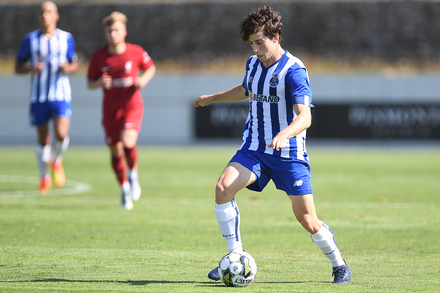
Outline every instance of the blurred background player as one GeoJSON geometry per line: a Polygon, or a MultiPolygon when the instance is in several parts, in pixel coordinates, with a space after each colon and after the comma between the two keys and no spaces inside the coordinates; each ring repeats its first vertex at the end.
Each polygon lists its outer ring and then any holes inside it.
{"type": "MultiPolygon", "coordinates": [[[[255,55],[249,58],[246,65],[246,73],[242,83],[228,90],[216,94],[199,96],[194,102],[195,107],[206,106],[213,102],[230,102],[249,99],[249,113],[243,133],[243,144],[221,174],[216,187],[215,213],[222,234],[227,243],[229,251],[243,251],[240,233],[240,214],[235,198],[237,192],[246,187],[251,190],[262,191],[269,181],[273,180],[277,188],[286,192],[291,201],[294,214],[303,227],[310,233],[313,241],[331,262],[333,269],[334,283],[349,283],[351,274],[350,269],[342,258],[331,229],[317,217],[313,199],[309,161],[305,146],[306,130],[311,124],[311,99],[312,95],[307,71],[302,62],[280,46],[282,29],[281,15],[267,6],[262,6],[242,20],[240,24],[240,33],[243,41],[249,42],[255,55]]],[[[214,280],[219,280],[217,267],[207,275],[214,280]]]]}
{"type": "Polygon", "coordinates": [[[47,1],[42,4],[39,15],[40,29],[27,34],[24,38],[18,51],[15,69],[16,73],[31,73],[30,110],[31,122],[37,129],[38,141],[36,145],[36,153],[40,177],[40,184],[39,189],[44,195],[51,188],[51,179],[47,169],[49,163],[54,171],[54,182],[59,188],[65,184],[65,176],[62,163],[62,155],[67,150],[69,143],[69,136],[70,120],[72,115],[71,100],[71,90],[67,73],[75,72],[78,68],[74,37],[71,34],[57,28],[57,23],[59,16],[57,7],[53,2],[47,1]],[[53,120],[55,140],[51,157],[51,140],[49,126],[49,119],[53,120]]]}
{"type": "Polygon", "coordinates": [[[153,61],[144,49],[137,45],[131,44],[125,41],[127,33],[126,27],[127,19],[125,15],[119,12],[114,12],[102,20],[108,44],[95,52],[90,61],[88,73],[88,87],[92,89],[102,87],[104,92],[103,111],[103,124],[106,136],[106,143],[109,147],[111,152],[111,164],[121,188],[122,197],[121,206],[129,210],[133,208],[133,201],[137,201],[141,195],[141,191],[138,180],[137,167],[137,153],[136,144],[141,125],[144,109],[140,90],[152,79],[156,71],[153,61]],[[128,175],[124,162],[124,156],[128,167],[128,175]],[[139,76],[139,70],[144,72],[139,76]]]}

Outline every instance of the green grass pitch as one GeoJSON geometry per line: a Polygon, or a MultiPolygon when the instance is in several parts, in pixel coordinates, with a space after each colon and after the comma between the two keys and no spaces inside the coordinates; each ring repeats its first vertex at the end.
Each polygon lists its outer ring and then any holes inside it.
{"type": "Polygon", "coordinates": [[[255,281],[246,288],[228,288],[207,278],[207,274],[227,251],[214,214],[214,191],[217,178],[237,148],[228,146],[222,147],[193,146],[153,147],[143,146],[139,148],[139,172],[143,194],[131,212],[120,209],[120,193],[110,166],[107,148],[72,146],[65,155],[64,163],[67,180],[66,187],[52,189],[45,197],[35,192],[38,186],[34,146],[0,148],[0,292],[230,292],[237,290],[245,292],[434,292],[439,290],[440,180],[440,150],[417,148],[376,148],[370,149],[310,147],[313,189],[318,216],[333,228],[340,250],[352,269],[352,284],[333,285],[330,263],[313,243],[307,233],[294,218],[288,198],[271,183],[263,193],[256,193],[245,190],[239,192],[237,199],[241,214],[241,230],[244,247],[257,261],[258,271],[255,281]]]}

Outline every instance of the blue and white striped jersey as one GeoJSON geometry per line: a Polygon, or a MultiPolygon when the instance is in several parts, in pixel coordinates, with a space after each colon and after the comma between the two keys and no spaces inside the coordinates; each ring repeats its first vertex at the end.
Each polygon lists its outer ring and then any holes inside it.
{"type": "Polygon", "coordinates": [[[303,63],[297,58],[292,55],[286,50],[284,55],[276,62],[268,68],[264,67],[261,61],[255,56],[250,57],[247,62],[246,69],[246,74],[242,84],[246,91],[246,95],[249,96],[249,112],[243,133],[243,143],[240,149],[262,152],[276,156],[290,158],[304,161],[308,161],[305,144],[306,136],[306,129],[295,137],[290,139],[287,146],[279,151],[266,147],[271,143],[274,136],[283,129],[287,127],[296,117],[293,106],[295,104],[303,104],[307,106],[314,107],[311,103],[312,95],[307,71],[303,63]]]}
{"type": "Polygon", "coordinates": [[[44,62],[44,69],[38,74],[32,74],[31,82],[30,103],[40,103],[65,100],[67,102],[71,102],[71,90],[69,81],[67,75],[60,71],[59,66],[66,62],[74,62],[77,58],[75,47],[75,42],[73,37],[70,33],[56,28],[55,34],[51,38],[47,38],[39,29],[26,35],[23,40],[17,55],[17,63],[24,63],[29,61],[33,64],[40,62],[44,62]]]}

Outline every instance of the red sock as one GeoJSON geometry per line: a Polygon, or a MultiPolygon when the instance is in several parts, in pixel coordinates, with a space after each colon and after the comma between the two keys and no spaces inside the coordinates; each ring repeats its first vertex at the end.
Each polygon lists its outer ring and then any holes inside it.
{"type": "Polygon", "coordinates": [[[127,180],[125,172],[125,168],[124,163],[122,157],[122,155],[118,156],[113,156],[112,154],[112,167],[116,175],[117,179],[121,186],[127,180]]]}
{"type": "Polygon", "coordinates": [[[134,169],[137,165],[137,151],[136,147],[130,148],[128,148],[124,147],[124,150],[128,168],[130,169],[134,169]]]}

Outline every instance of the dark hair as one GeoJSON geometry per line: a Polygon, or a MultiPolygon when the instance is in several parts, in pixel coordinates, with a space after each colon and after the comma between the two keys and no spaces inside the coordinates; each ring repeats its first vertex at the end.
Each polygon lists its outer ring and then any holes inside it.
{"type": "Polygon", "coordinates": [[[273,40],[277,33],[280,37],[281,42],[281,35],[283,27],[281,20],[281,16],[279,12],[273,11],[272,7],[268,6],[262,6],[251,13],[242,20],[240,24],[240,31],[241,39],[246,42],[249,41],[249,36],[260,31],[263,31],[263,34],[273,40]]]}

